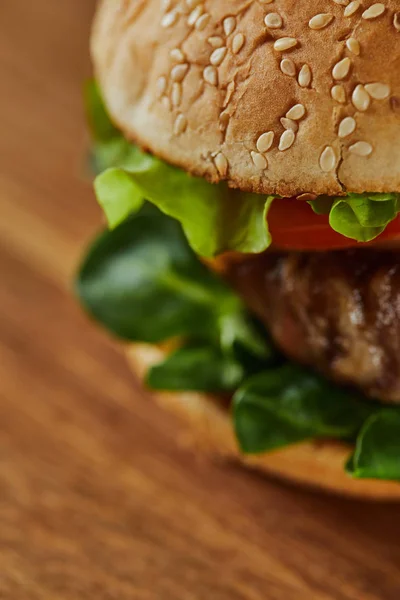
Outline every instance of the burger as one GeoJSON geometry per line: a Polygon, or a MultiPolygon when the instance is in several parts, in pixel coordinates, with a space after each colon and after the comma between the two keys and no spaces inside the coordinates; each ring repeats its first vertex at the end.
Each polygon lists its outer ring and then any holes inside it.
{"type": "Polygon", "coordinates": [[[88,83],[85,92],[88,120],[93,140],[90,161],[96,173],[94,188],[109,225],[92,245],[78,273],[76,290],[87,313],[125,343],[131,364],[164,407],[180,415],[203,450],[303,484],[367,498],[400,498],[400,87],[400,14],[397,0],[319,0],[101,0],[95,19],[91,46],[96,81],[88,83]]]}

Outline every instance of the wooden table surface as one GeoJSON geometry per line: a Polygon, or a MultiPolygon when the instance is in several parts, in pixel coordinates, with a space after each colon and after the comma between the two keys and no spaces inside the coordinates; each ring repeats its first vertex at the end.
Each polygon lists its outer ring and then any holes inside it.
{"type": "Polygon", "coordinates": [[[89,72],[87,41],[94,0],[0,0],[0,208],[0,599],[8,600],[397,600],[400,596],[400,506],[368,505],[314,494],[270,481],[237,468],[195,460],[191,452],[175,443],[180,436],[176,422],[153,405],[131,375],[116,344],[86,321],[70,293],[71,277],[85,245],[102,220],[82,167],[85,143],[80,94],[81,82],[89,72]]]}

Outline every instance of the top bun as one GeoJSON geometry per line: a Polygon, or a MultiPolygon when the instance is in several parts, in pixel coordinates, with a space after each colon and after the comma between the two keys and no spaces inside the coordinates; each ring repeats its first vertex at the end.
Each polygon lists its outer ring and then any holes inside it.
{"type": "Polygon", "coordinates": [[[398,0],[384,0],[381,4],[369,0],[212,0],[101,0],[93,31],[92,50],[96,74],[111,116],[128,138],[167,161],[214,182],[224,179],[232,186],[245,190],[289,196],[305,192],[334,195],[349,192],[400,192],[400,8],[398,0]]]}

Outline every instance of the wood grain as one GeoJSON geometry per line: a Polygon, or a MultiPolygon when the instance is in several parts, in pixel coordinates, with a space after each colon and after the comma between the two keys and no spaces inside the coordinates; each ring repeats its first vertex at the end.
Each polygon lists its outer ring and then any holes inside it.
{"type": "Polygon", "coordinates": [[[71,295],[71,279],[79,257],[101,218],[82,168],[85,142],[80,96],[80,84],[88,72],[87,40],[93,0],[2,0],[0,10],[1,133],[0,146],[0,594],[1,600],[397,600],[400,595],[400,510],[397,506],[367,505],[312,494],[258,477],[234,467],[202,462],[175,442],[183,440],[176,423],[151,403],[128,371],[117,345],[86,321],[71,295]]]}

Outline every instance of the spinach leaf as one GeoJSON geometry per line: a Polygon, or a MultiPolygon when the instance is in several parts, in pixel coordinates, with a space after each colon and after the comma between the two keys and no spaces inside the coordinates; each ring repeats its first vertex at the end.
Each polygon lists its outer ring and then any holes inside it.
{"type": "Polygon", "coordinates": [[[368,478],[400,481],[400,411],[395,408],[381,408],[366,421],[357,437],[355,451],[346,466],[347,472],[356,478],[368,478]]]}
{"type": "Polygon", "coordinates": [[[191,344],[180,348],[172,354],[162,364],[152,367],[147,376],[147,383],[152,389],[165,390],[190,390],[208,392],[229,392],[235,390],[243,380],[245,373],[241,364],[231,356],[223,352],[220,348],[209,345],[195,345],[191,344]]]}
{"type": "Polygon", "coordinates": [[[349,439],[354,438],[368,416],[375,410],[375,406],[356,397],[354,393],[342,389],[330,383],[323,378],[301,367],[288,363],[282,367],[266,370],[248,380],[234,395],[234,421],[236,433],[242,450],[247,453],[259,453],[307,439],[327,437],[349,439]]]}
{"type": "Polygon", "coordinates": [[[140,211],[112,230],[104,232],[95,242],[84,261],[77,278],[77,292],[88,312],[114,334],[124,339],[151,342],[160,342],[176,336],[206,340],[233,355],[240,350],[264,360],[270,359],[275,355],[266,339],[260,334],[238,297],[213,273],[200,261],[188,245],[179,223],[169,218],[147,203],[140,211]]]}

